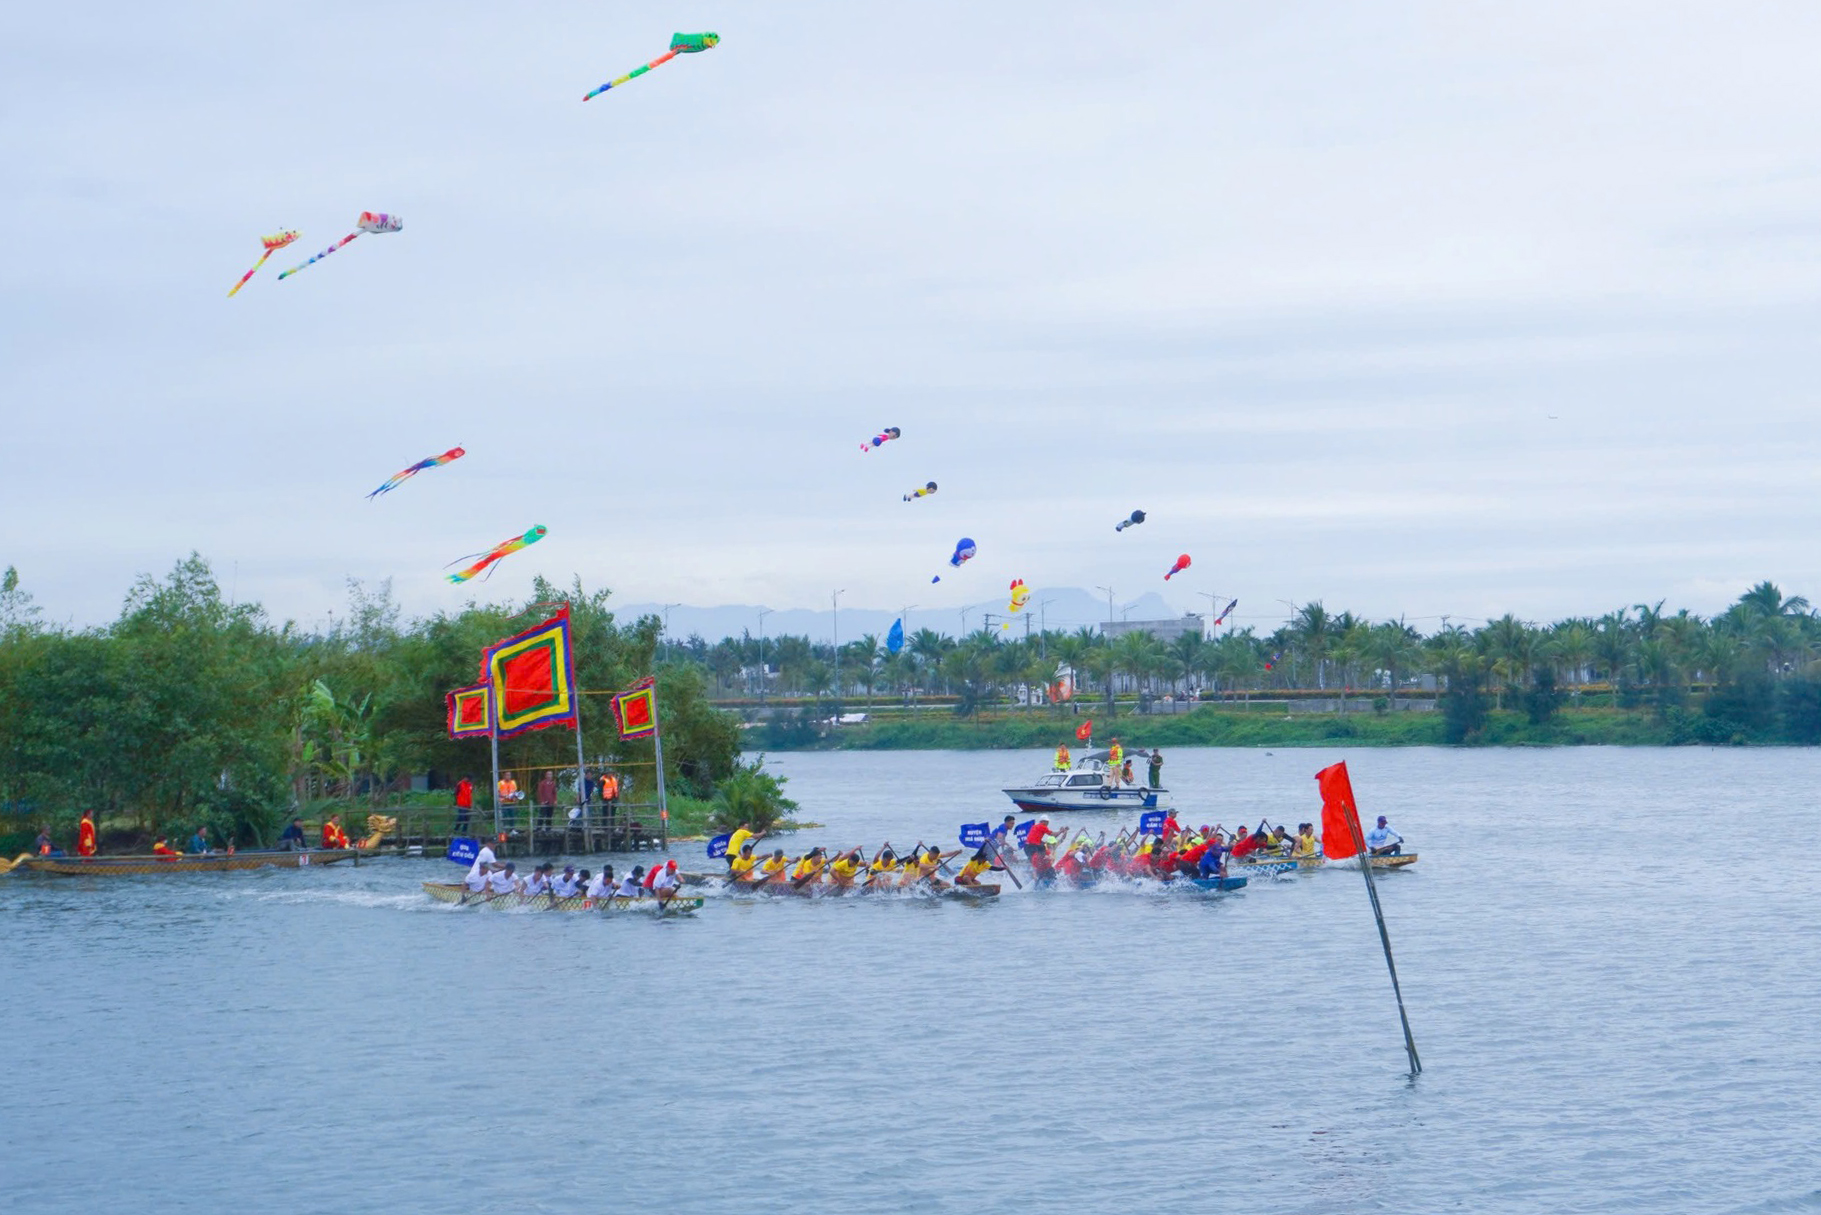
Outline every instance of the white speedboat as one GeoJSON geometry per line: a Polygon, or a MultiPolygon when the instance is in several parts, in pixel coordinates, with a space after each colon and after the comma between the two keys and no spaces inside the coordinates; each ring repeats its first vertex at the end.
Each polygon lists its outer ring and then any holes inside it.
{"type": "MultiPolygon", "coordinates": [[[[1152,789],[1139,784],[1127,785],[1115,780],[1106,765],[1107,751],[1094,751],[1083,757],[1067,772],[1052,772],[1025,786],[1007,788],[1002,791],[1022,810],[1029,813],[1080,810],[1148,810],[1169,808],[1171,804],[1167,789],[1152,789]]],[[[1148,757],[1148,751],[1132,750],[1125,754],[1136,761],[1148,757]]]]}

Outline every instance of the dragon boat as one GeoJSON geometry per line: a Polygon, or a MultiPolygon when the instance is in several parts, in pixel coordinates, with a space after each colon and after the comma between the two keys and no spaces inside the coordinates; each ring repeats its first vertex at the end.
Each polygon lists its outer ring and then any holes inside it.
{"type": "Polygon", "coordinates": [[[706,884],[714,882],[731,895],[792,898],[890,897],[896,895],[907,897],[935,897],[964,901],[983,901],[998,897],[1002,889],[998,884],[948,885],[939,888],[917,885],[902,888],[895,883],[877,887],[864,883],[845,885],[811,882],[799,887],[790,879],[753,882],[709,875],[691,874],[685,884],[706,884]]]}
{"type": "Polygon", "coordinates": [[[654,898],[629,898],[611,897],[592,899],[582,895],[563,897],[547,894],[534,895],[477,893],[469,891],[464,883],[426,881],[421,884],[425,894],[437,902],[477,908],[546,910],[560,912],[584,912],[610,914],[636,913],[663,916],[691,914],[703,907],[703,897],[678,897],[665,901],[654,898]]]}
{"type": "MultiPolygon", "coordinates": [[[[1291,857],[1253,854],[1234,860],[1229,860],[1229,865],[1265,874],[1273,874],[1318,869],[1328,864],[1327,859],[1319,854],[1302,857],[1291,857]]],[[[1392,870],[1402,868],[1415,863],[1419,858],[1417,853],[1371,857],[1370,862],[1374,870],[1392,870]]]]}
{"type": "Polygon", "coordinates": [[[252,870],[262,868],[307,868],[354,860],[374,850],[365,846],[342,849],[323,849],[304,851],[243,851],[200,854],[153,854],[85,857],[23,855],[11,862],[0,861],[0,872],[13,869],[66,876],[103,876],[110,877],[252,870]]]}

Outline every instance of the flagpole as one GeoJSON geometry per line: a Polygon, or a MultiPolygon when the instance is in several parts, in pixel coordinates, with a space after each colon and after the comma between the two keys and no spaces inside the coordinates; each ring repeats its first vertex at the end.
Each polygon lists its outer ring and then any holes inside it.
{"type": "Polygon", "coordinates": [[[661,739],[661,718],[658,703],[655,681],[652,690],[652,708],[654,753],[656,765],[656,778],[660,812],[661,834],[663,848],[668,852],[668,814],[664,764],[661,739]]]}
{"type": "Polygon", "coordinates": [[[1346,817],[1355,841],[1360,864],[1380,937],[1397,1004],[1412,1076],[1420,1073],[1422,1069],[1405,1009],[1384,917],[1372,874],[1371,855],[1366,845],[1355,805],[1348,804],[1345,808],[1346,817]]]}
{"type": "MultiPolygon", "coordinates": [[[[499,761],[497,723],[490,721],[489,728],[492,773],[491,798],[494,814],[494,832],[496,841],[502,832],[502,825],[499,786],[499,761]]],[[[489,689],[489,704],[491,713],[493,697],[489,689]]]]}

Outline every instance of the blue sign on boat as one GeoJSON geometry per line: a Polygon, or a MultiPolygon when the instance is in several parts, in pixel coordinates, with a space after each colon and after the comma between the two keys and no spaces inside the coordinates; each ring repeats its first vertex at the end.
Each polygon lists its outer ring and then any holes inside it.
{"type": "Polygon", "coordinates": [[[477,839],[457,837],[451,840],[446,857],[449,861],[465,865],[472,865],[478,854],[479,844],[477,839]]]}
{"type": "Polygon", "coordinates": [[[1161,834],[1166,816],[1164,811],[1154,811],[1141,814],[1138,828],[1140,835],[1154,835],[1161,834]]]}
{"type": "Polygon", "coordinates": [[[732,833],[725,833],[713,837],[707,844],[707,855],[710,859],[725,858],[732,833]]]}
{"type": "Polygon", "coordinates": [[[985,822],[979,823],[965,823],[960,826],[959,840],[964,846],[977,848],[985,844],[990,830],[990,824],[985,822]]]}

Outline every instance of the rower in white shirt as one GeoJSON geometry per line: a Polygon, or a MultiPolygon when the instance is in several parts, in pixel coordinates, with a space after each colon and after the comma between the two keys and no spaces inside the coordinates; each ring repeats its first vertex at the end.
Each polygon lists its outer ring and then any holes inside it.
{"type": "Polygon", "coordinates": [[[518,882],[513,861],[493,867],[488,879],[488,889],[491,897],[513,893],[518,887],[518,882]]]}
{"type": "Polygon", "coordinates": [[[565,866],[561,874],[551,882],[551,891],[556,897],[563,898],[573,897],[581,892],[581,888],[577,881],[574,866],[565,866]]]}
{"type": "Polygon", "coordinates": [[[637,898],[642,896],[642,880],[644,872],[643,867],[635,866],[631,872],[621,881],[615,892],[615,898],[637,898]]]}
{"type": "Polygon", "coordinates": [[[1372,856],[1401,855],[1402,836],[1389,828],[1386,816],[1378,816],[1377,826],[1366,834],[1366,844],[1372,856]]]}
{"type": "Polygon", "coordinates": [[[549,870],[553,867],[547,863],[535,868],[525,883],[522,892],[527,898],[550,893],[551,889],[549,870]]]}
{"type": "Polygon", "coordinates": [[[659,870],[652,882],[652,890],[660,902],[667,902],[676,895],[680,885],[677,862],[672,860],[659,870]]]}
{"type": "Polygon", "coordinates": [[[467,879],[470,889],[479,890],[484,886],[490,867],[496,864],[496,855],[490,845],[483,842],[470,868],[467,879]]]}
{"type": "Polygon", "coordinates": [[[615,887],[615,882],[612,865],[604,866],[602,873],[591,880],[586,889],[586,896],[590,899],[599,899],[610,897],[615,887]]]}

